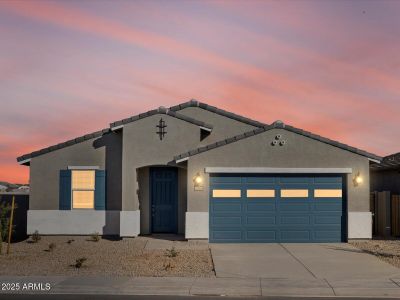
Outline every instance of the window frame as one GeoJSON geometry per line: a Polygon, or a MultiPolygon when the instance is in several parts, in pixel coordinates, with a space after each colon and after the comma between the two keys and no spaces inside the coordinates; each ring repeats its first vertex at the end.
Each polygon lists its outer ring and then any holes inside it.
{"type": "Polygon", "coordinates": [[[95,195],[96,187],[96,172],[99,168],[98,167],[84,166],[82,167],[68,167],[69,170],[71,170],[71,210],[95,210],[96,202],[95,204],[96,193],[95,195]],[[88,189],[82,188],[76,188],[76,190],[73,186],[73,174],[74,170],[75,172],[84,171],[92,171],[94,176],[94,181],[93,188],[88,189]],[[74,191],[83,191],[81,192],[88,191],[92,191],[93,193],[93,206],[89,208],[75,208],[74,205],[74,191]]]}

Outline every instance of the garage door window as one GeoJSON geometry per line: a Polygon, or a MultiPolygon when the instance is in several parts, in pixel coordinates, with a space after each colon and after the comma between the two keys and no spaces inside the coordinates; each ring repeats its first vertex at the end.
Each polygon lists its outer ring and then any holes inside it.
{"type": "Polygon", "coordinates": [[[282,189],[281,192],[281,198],[307,198],[308,196],[308,190],[306,189],[282,189]]]}
{"type": "Polygon", "coordinates": [[[215,198],[240,198],[241,196],[241,190],[230,190],[214,189],[212,193],[212,196],[215,198]]]}
{"type": "Polygon", "coordinates": [[[247,197],[250,198],[274,198],[275,196],[275,190],[271,189],[261,189],[257,190],[253,189],[248,189],[247,192],[247,197]]]}
{"type": "Polygon", "coordinates": [[[340,189],[315,189],[314,192],[314,197],[317,198],[341,198],[342,196],[342,190],[340,189]]]}

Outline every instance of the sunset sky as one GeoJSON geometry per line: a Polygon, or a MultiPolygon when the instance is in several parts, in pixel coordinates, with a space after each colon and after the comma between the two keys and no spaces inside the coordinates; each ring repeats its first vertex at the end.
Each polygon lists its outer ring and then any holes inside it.
{"type": "Polygon", "coordinates": [[[380,155],[400,152],[400,1],[132,1],[9,1],[0,0],[0,181],[27,183],[29,179],[29,168],[17,164],[16,157],[108,126],[111,122],[161,106],[171,106],[194,98],[200,101],[267,123],[280,119],[287,123],[380,155]]]}

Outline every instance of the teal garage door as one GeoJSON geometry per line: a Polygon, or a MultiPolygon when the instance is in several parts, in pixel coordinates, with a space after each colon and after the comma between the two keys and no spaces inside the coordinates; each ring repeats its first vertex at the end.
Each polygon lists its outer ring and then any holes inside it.
{"type": "Polygon", "coordinates": [[[209,241],[216,243],[250,243],[279,242],[342,242],[346,240],[346,206],[344,186],[342,175],[264,175],[256,174],[252,175],[234,174],[210,174],[209,241]]]}

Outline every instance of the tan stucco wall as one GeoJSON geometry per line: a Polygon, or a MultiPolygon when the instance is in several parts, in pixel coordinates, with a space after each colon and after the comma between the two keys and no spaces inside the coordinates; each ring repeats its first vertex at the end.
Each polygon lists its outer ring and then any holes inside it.
{"type": "Polygon", "coordinates": [[[367,158],[309,138],[281,129],[275,129],[250,137],[228,145],[221,147],[190,157],[188,163],[188,212],[207,212],[209,203],[209,181],[208,174],[204,174],[204,167],[250,167],[305,168],[353,168],[353,174],[347,176],[348,198],[348,211],[356,211],[365,212],[369,211],[369,162],[367,158]],[[193,184],[192,179],[198,171],[204,175],[204,191],[195,191],[191,188],[193,184]],[[271,143],[277,134],[281,134],[283,140],[287,141],[286,145],[282,146],[272,146],[271,143]],[[359,171],[365,181],[360,186],[354,187],[352,178],[359,171]]]}

